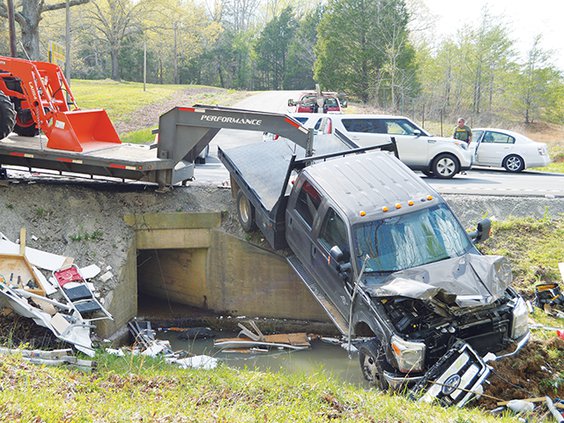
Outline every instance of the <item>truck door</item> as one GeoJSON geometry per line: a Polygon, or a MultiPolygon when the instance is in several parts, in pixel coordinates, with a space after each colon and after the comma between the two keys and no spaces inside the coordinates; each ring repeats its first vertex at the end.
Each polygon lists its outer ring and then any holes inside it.
{"type": "Polygon", "coordinates": [[[337,269],[337,264],[330,257],[330,251],[334,246],[338,246],[344,254],[344,258],[343,262],[350,262],[350,246],[349,237],[345,220],[340,217],[333,207],[328,206],[324,215],[322,221],[318,234],[314,238],[311,253],[312,271],[317,280],[319,285],[323,288],[326,294],[346,320],[348,320],[353,280],[352,270],[348,273],[348,277],[344,279],[337,269]]]}
{"type": "Polygon", "coordinates": [[[312,230],[322,198],[318,190],[307,180],[302,180],[301,186],[297,185],[297,190],[290,199],[286,212],[286,239],[291,249],[305,267],[311,267],[312,230]]]}

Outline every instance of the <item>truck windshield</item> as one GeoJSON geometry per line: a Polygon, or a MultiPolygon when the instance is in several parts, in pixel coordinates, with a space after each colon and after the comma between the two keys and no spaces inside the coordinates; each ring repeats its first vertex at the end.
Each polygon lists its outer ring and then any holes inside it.
{"type": "Polygon", "coordinates": [[[416,212],[361,224],[353,228],[356,255],[360,268],[364,259],[368,255],[365,272],[393,272],[410,268],[465,254],[474,248],[468,236],[455,217],[450,209],[443,204],[439,204],[416,212]]]}

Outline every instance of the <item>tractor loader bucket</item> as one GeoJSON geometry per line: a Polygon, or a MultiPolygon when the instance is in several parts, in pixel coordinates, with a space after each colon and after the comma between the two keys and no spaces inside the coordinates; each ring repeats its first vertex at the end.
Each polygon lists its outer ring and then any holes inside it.
{"type": "Polygon", "coordinates": [[[120,144],[121,142],[118,135],[105,110],[101,109],[95,110],[79,110],[59,112],[54,113],[53,122],[46,133],[48,140],[47,147],[54,149],[65,150],[79,152],[94,148],[99,148],[101,143],[111,143],[120,144]]]}

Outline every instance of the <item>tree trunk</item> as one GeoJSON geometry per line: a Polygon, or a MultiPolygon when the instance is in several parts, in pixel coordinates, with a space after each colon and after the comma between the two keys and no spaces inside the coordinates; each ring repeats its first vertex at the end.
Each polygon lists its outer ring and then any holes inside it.
{"type": "Polygon", "coordinates": [[[42,58],[39,45],[39,22],[41,19],[41,10],[37,3],[37,0],[22,0],[22,11],[18,19],[17,19],[21,29],[22,43],[25,51],[31,60],[40,60],[42,58]]]}
{"type": "Polygon", "coordinates": [[[111,55],[112,75],[111,79],[116,81],[120,81],[119,56],[119,48],[112,46],[110,50],[111,55]]]}

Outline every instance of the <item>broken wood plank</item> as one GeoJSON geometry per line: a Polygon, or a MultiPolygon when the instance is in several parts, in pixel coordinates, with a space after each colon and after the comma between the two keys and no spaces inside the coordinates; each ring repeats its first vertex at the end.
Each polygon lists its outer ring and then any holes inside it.
{"type": "MultiPolygon", "coordinates": [[[[537,397],[533,398],[525,398],[520,400],[525,401],[533,403],[540,402],[544,402],[546,401],[546,397],[537,397]]],[[[505,406],[511,401],[502,401],[497,403],[497,406],[505,406]]]]}

